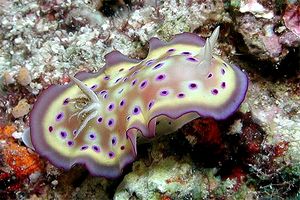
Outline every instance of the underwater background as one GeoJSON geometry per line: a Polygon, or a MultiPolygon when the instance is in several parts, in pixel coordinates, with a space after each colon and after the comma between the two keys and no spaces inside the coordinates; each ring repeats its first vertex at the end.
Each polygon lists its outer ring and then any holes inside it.
{"type": "MultiPolygon", "coordinates": [[[[0,184],[0,199],[66,199],[163,200],[233,199],[300,199],[300,1],[294,0],[152,0],[0,0],[0,184]],[[84,72],[115,76],[122,71],[123,59],[127,62],[145,61],[145,65],[149,64],[152,49],[158,61],[174,57],[195,56],[186,58],[190,62],[199,62],[202,67],[220,66],[211,64],[216,57],[227,65],[226,76],[233,69],[232,78],[225,78],[218,89],[212,89],[210,95],[218,95],[218,101],[200,94],[194,98],[207,100],[197,107],[203,108],[203,116],[188,118],[194,120],[165,121],[161,118],[161,123],[152,124],[157,127],[156,136],[149,139],[142,136],[141,132],[123,136],[130,140],[132,158],[119,168],[117,176],[109,177],[116,165],[108,160],[100,161],[99,175],[92,172],[87,164],[90,157],[84,155],[66,170],[59,164],[73,160],[62,150],[66,156],[54,161],[48,143],[60,149],[60,143],[41,139],[44,131],[35,128],[36,120],[39,127],[45,124],[38,119],[44,114],[57,114],[46,106],[52,102],[51,98],[42,98],[41,94],[56,86],[73,84],[75,73],[84,72]],[[161,49],[173,43],[176,48],[168,49],[169,53],[180,49],[182,53],[177,55],[167,54],[161,49]],[[222,96],[222,88],[230,88],[230,84],[235,92],[222,96]],[[109,53],[116,50],[129,58],[109,53]],[[185,32],[192,33],[188,37],[177,39],[185,32]],[[216,105],[218,111],[211,109],[210,104],[216,105]],[[116,71],[107,65],[120,67],[116,71]],[[219,103],[226,100],[230,105],[219,103]]],[[[75,105],[87,112],[77,116],[83,121],[91,113],[85,105],[94,99],[81,88],[87,96],[75,105]]],[[[176,100],[170,99],[167,104],[158,107],[161,112],[167,112],[164,107],[190,112],[187,108],[176,100]]],[[[165,75],[178,76],[178,85],[182,80],[171,66],[165,75]]],[[[141,97],[137,91],[136,96],[131,95],[126,103],[134,105],[136,99],[141,97]]],[[[190,84],[191,89],[207,82],[203,77],[198,85],[190,84]]],[[[193,75],[194,71],[184,70],[181,72],[193,75]]],[[[123,157],[116,154],[117,164],[123,157]]],[[[111,145],[115,145],[117,138],[113,138],[111,145]]],[[[120,145],[120,152],[128,148],[120,145]]],[[[121,113],[116,113],[116,118],[122,118],[121,113]]],[[[57,111],[62,111],[62,107],[57,106],[57,111]]],[[[185,94],[178,94],[180,99],[185,94]]],[[[95,152],[98,146],[93,146],[95,152]]]]}

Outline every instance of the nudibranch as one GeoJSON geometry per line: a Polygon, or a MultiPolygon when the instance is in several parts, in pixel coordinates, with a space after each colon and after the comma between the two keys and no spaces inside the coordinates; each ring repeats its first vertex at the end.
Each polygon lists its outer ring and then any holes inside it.
{"type": "Polygon", "coordinates": [[[55,166],[69,169],[75,164],[84,164],[91,174],[113,178],[119,176],[124,166],[133,161],[137,153],[136,144],[137,133],[147,137],[152,137],[159,132],[171,132],[199,116],[204,117],[212,117],[216,119],[224,119],[236,111],[244,99],[248,85],[248,78],[239,68],[226,62],[212,52],[219,33],[219,28],[216,28],[209,39],[204,40],[195,34],[189,33],[177,34],[171,42],[165,43],[156,38],[152,38],[149,43],[149,55],[143,60],[130,59],[117,51],[106,54],[106,64],[96,73],[81,72],[71,78],[71,82],[65,85],[57,85],[51,86],[40,94],[34,106],[30,116],[30,137],[35,150],[42,156],[47,158],[55,166]]]}

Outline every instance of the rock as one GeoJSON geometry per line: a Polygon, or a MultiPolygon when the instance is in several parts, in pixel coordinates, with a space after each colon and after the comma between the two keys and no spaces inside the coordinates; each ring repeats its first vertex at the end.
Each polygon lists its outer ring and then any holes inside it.
{"type": "Polygon", "coordinates": [[[50,183],[54,186],[57,186],[58,184],[58,180],[54,180],[50,183]]]}
{"type": "Polygon", "coordinates": [[[41,175],[41,172],[39,171],[35,171],[35,172],[29,175],[30,182],[33,183],[37,182],[37,181],[41,175]]]}
{"type": "Polygon", "coordinates": [[[196,167],[192,161],[188,157],[179,160],[172,156],[162,159],[158,163],[154,163],[150,166],[147,166],[141,161],[134,162],[133,170],[134,171],[125,176],[114,195],[114,200],[133,199],[149,199],[153,200],[172,199],[206,199],[215,197],[216,199],[224,197],[225,193],[236,193],[232,196],[240,194],[240,191],[233,191],[236,181],[232,179],[221,181],[220,177],[215,177],[216,169],[213,168],[205,170],[196,167]],[[208,195],[213,194],[213,197],[208,195]]]}
{"type": "Polygon", "coordinates": [[[232,1],[231,6],[235,12],[232,12],[232,16],[236,23],[235,28],[237,32],[241,34],[243,40],[239,43],[245,43],[247,50],[243,52],[251,55],[257,59],[269,62],[274,64],[283,61],[291,49],[287,47],[297,47],[299,44],[300,36],[299,38],[300,30],[298,21],[299,17],[299,6],[295,4],[287,5],[280,4],[276,5],[267,1],[245,0],[243,1],[232,1]],[[283,20],[284,25],[281,24],[283,20]]]}
{"type": "Polygon", "coordinates": [[[299,23],[300,13],[300,5],[294,4],[290,4],[292,5],[288,5],[285,11],[283,18],[285,24],[288,29],[289,29],[295,34],[299,37],[300,37],[300,27],[299,23]]]}
{"type": "Polygon", "coordinates": [[[204,177],[201,176],[193,170],[193,166],[187,161],[177,162],[173,157],[169,157],[150,167],[146,167],[142,162],[135,162],[133,172],[125,176],[124,180],[120,185],[115,194],[114,200],[130,199],[135,196],[139,199],[160,199],[159,197],[163,195],[168,195],[172,199],[177,197],[177,199],[189,199],[186,197],[194,197],[190,199],[203,199],[207,197],[206,188],[204,177]],[[193,184],[197,182],[197,185],[193,184]]]}
{"type": "Polygon", "coordinates": [[[21,67],[17,75],[17,81],[20,85],[25,86],[26,86],[31,83],[31,76],[29,71],[26,67],[22,67],[22,69],[21,67]]]}
{"type": "Polygon", "coordinates": [[[281,43],[287,46],[292,47],[296,47],[300,46],[300,37],[299,37],[295,34],[292,32],[287,32],[283,34],[282,34],[280,38],[280,43],[281,43]]]}
{"type": "Polygon", "coordinates": [[[15,106],[12,110],[12,114],[14,117],[15,118],[19,118],[24,116],[28,114],[30,110],[30,103],[29,105],[26,99],[22,99],[18,102],[17,106],[15,106]]]}
{"type": "Polygon", "coordinates": [[[7,71],[6,70],[3,74],[2,78],[3,80],[4,85],[8,85],[14,83],[15,81],[11,74],[7,71]]]}
{"type": "Polygon", "coordinates": [[[256,1],[257,0],[243,0],[245,1],[241,1],[240,9],[239,9],[241,13],[244,13],[249,12],[253,14],[253,15],[257,17],[262,18],[270,19],[274,17],[274,15],[273,11],[266,8],[261,4],[256,1]]]}

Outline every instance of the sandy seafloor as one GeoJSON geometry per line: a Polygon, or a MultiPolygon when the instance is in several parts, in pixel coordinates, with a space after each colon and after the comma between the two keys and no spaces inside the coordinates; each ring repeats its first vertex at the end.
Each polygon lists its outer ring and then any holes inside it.
{"type": "Polygon", "coordinates": [[[298,1],[233,0],[229,1],[172,0],[160,1],[148,0],[140,1],[46,0],[0,0],[0,183],[0,199],[132,199],[157,199],[161,200],[192,199],[300,199],[300,50],[300,6],[298,1]],[[134,163],[126,167],[121,177],[114,180],[91,176],[83,166],[75,166],[69,172],[57,168],[26,146],[22,140],[22,135],[29,126],[29,114],[39,93],[52,84],[63,84],[69,81],[69,76],[81,71],[97,72],[105,63],[104,55],[115,49],[131,58],[142,59],[146,57],[148,50],[148,41],[152,36],[168,42],[176,34],[184,32],[192,32],[204,38],[208,37],[218,25],[221,30],[214,53],[231,63],[237,64],[248,76],[250,81],[247,96],[237,112],[227,120],[217,121],[210,119],[197,119],[172,134],[159,136],[149,141],[142,139],[138,142],[138,157],[134,163]]]}

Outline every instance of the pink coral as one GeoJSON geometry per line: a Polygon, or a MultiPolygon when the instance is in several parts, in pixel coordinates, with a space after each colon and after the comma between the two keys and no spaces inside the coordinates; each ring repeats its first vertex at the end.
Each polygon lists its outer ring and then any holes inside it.
{"type": "Polygon", "coordinates": [[[284,22],[287,28],[289,29],[298,36],[300,37],[300,6],[298,5],[288,5],[286,9],[283,18],[284,22]]]}

